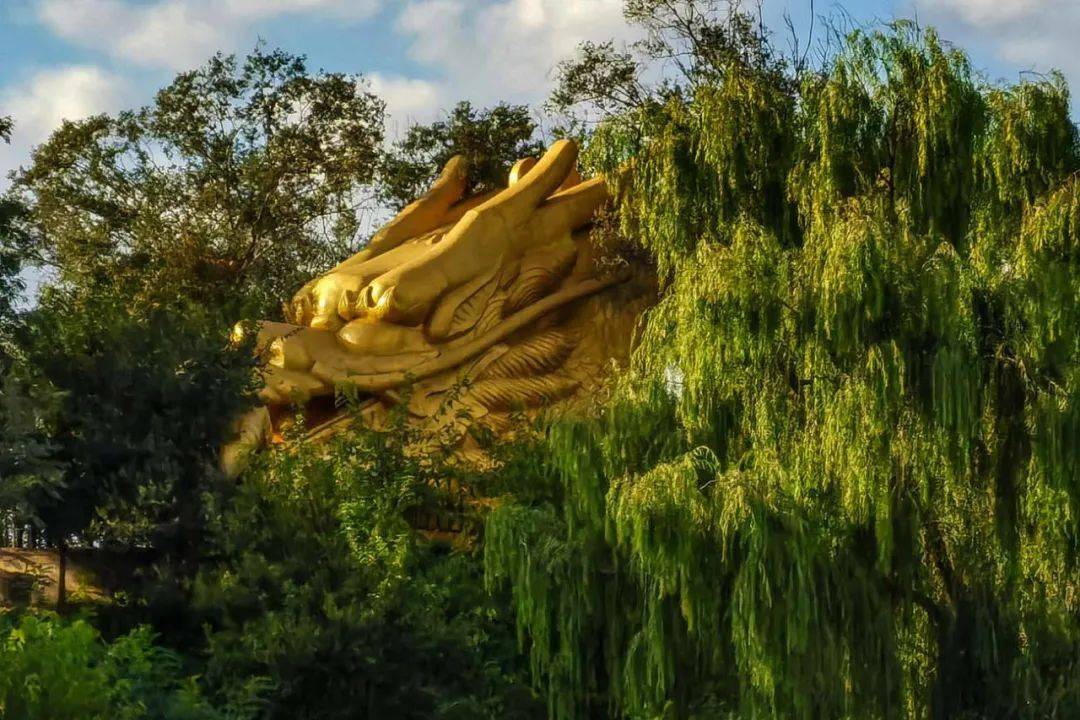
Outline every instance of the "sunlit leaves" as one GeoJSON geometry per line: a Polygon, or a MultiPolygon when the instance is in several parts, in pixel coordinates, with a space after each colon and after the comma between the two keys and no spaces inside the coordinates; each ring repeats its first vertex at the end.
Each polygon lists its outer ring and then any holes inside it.
{"type": "MultiPolygon", "coordinates": [[[[558,638],[532,645],[532,654],[559,653],[563,661],[536,660],[553,692],[583,692],[564,654],[606,652],[608,691],[621,712],[687,717],[738,709],[738,717],[865,718],[973,716],[1066,717],[1079,707],[1080,627],[1077,623],[1080,414],[1078,410],[1080,273],[1076,132],[1068,118],[1068,92],[1057,75],[997,88],[975,76],[964,54],[909,23],[850,35],[822,68],[792,78],[752,52],[730,55],[715,74],[693,76],[676,92],[612,117],[599,127],[585,156],[608,175],[617,198],[622,232],[655,262],[665,289],[645,321],[630,373],[618,379],[610,406],[592,424],[553,428],[549,450],[562,474],[565,506],[529,541],[532,547],[564,543],[558,573],[502,544],[488,571],[505,575],[534,612],[519,617],[526,630],[558,638]],[[632,596],[613,616],[567,602],[586,589],[589,597],[632,596]],[[540,608],[574,608],[572,618],[535,613],[540,608]]],[[[500,508],[492,522],[502,529],[512,510],[500,508]]],[[[692,3],[653,3],[660,14],[692,3]]]]}

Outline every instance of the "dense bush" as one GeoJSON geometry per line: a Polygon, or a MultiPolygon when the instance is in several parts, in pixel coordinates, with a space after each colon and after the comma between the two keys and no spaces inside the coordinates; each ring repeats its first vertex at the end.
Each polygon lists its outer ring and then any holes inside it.
{"type": "Polygon", "coordinates": [[[144,626],[107,643],[87,620],[63,620],[49,614],[24,614],[17,617],[0,612],[0,718],[15,720],[238,720],[251,716],[252,707],[238,701],[226,710],[217,710],[206,702],[194,677],[185,676],[180,658],[172,652],[155,645],[152,631],[144,626]]]}
{"type": "Polygon", "coordinates": [[[427,542],[413,530],[406,516],[443,511],[453,502],[440,488],[447,488],[452,471],[436,459],[411,457],[402,451],[413,435],[401,424],[387,433],[348,432],[323,445],[299,445],[275,450],[246,472],[234,495],[223,498],[206,545],[211,549],[195,587],[194,608],[207,626],[206,680],[212,690],[226,698],[256,677],[265,681],[266,718],[518,718],[542,716],[542,707],[520,681],[523,673],[506,604],[484,592],[482,568],[475,550],[427,542]]]}

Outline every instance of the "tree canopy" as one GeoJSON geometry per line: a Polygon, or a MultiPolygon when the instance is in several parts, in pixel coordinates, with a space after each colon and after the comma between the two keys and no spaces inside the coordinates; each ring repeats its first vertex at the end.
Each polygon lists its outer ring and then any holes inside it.
{"type": "Polygon", "coordinates": [[[28,227],[36,241],[39,260],[54,268],[60,283],[83,289],[121,284],[137,301],[152,305],[184,299],[232,314],[273,312],[296,287],[356,244],[361,210],[369,204],[383,136],[383,102],[365,90],[358,76],[308,72],[304,59],[279,51],[256,50],[243,60],[219,54],[199,69],[183,73],[157,94],[152,105],[136,110],[64,124],[34,151],[30,166],[15,176],[15,190],[33,210],[28,227]]]}
{"type": "Polygon", "coordinates": [[[453,155],[463,155],[468,161],[469,193],[480,193],[504,186],[511,166],[521,158],[538,156],[544,147],[536,138],[537,127],[528,107],[501,103],[490,109],[478,110],[469,102],[459,102],[443,117],[429,124],[410,126],[385,157],[380,185],[382,197],[395,208],[403,207],[428,189],[440,170],[453,155]]]}
{"type": "MultiPolygon", "coordinates": [[[[699,50],[689,25],[690,63],[681,83],[632,103],[611,103],[588,148],[589,161],[610,179],[624,240],[653,260],[663,286],[659,304],[647,314],[632,366],[597,419],[555,424],[543,448],[550,467],[528,481],[549,491],[501,503],[489,521],[485,551],[491,580],[511,587],[521,630],[556,717],[581,717],[582,708],[635,717],[1066,717],[1080,710],[1080,630],[1076,606],[1080,421],[1077,143],[1065,84],[1058,75],[995,86],[978,79],[965,54],[909,23],[852,33],[819,71],[798,73],[766,51],[746,18],[715,27],[721,54],[699,50]]],[[[630,3],[661,23],[674,3],[630,3]]],[[[628,66],[610,57],[590,72],[601,78],[628,66]]],[[[580,65],[570,64],[563,79],[580,87],[580,65]]]]}

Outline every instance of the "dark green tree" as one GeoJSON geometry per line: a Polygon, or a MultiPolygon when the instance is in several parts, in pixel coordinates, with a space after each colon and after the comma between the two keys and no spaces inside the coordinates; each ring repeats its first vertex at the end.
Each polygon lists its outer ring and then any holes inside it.
{"type": "Polygon", "coordinates": [[[381,149],[383,103],[366,91],[360,76],[309,72],[303,58],[258,48],[244,60],[218,54],[199,70],[182,73],[157,95],[153,104],[138,110],[65,123],[33,153],[30,166],[16,174],[14,188],[29,210],[25,228],[34,238],[40,261],[54,269],[59,283],[82,290],[123,286],[135,302],[150,306],[184,297],[205,308],[220,308],[238,318],[241,310],[264,316],[314,273],[327,267],[357,244],[358,214],[368,203],[381,149]]]}
{"type": "MultiPolygon", "coordinates": [[[[12,198],[0,198],[0,544],[32,545],[37,538],[40,522],[34,501],[43,496],[55,497],[59,490],[60,467],[54,456],[51,434],[58,398],[49,386],[27,368],[23,351],[24,327],[19,311],[24,284],[20,276],[27,258],[27,238],[19,230],[19,220],[25,213],[25,208],[12,198]]],[[[0,117],[0,138],[7,142],[13,125],[10,118],[0,117]]]]}
{"type": "MultiPolygon", "coordinates": [[[[27,213],[26,207],[14,198],[0,195],[0,368],[6,371],[14,358],[18,354],[16,333],[19,322],[17,310],[25,288],[21,273],[30,258],[30,239],[22,226],[27,213]]],[[[0,116],[0,139],[8,144],[13,126],[11,118],[0,116]]]]}
{"type": "Polygon", "coordinates": [[[36,506],[52,546],[63,552],[69,543],[114,547],[118,549],[153,548],[167,565],[184,573],[192,572],[201,552],[204,494],[214,492],[225,481],[217,469],[218,449],[229,439],[233,421],[247,406],[247,392],[253,381],[254,362],[250,348],[230,346],[224,326],[213,316],[197,315],[193,309],[179,315],[163,308],[132,316],[126,297],[89,296],[47,287],[29,321],[31,334],[27,347],[27,363],[62,394],[54,423],[55,457],[63,466],[63,493],[39,499],[36,506]]]}
{"type": "Polygon", "coordinates": [[[244,475],[233,496],[223,496],[206,545],[215,551],[206,556],[196,589],[195,608],[208,634],[206,678],[212,690],[226,698],[259,677],[266,679],[265,717],[329,720],[337,718],[544,718],[543,707],[529,691],[504,598],[485,593],[480,558],[461,535],[458,549],[428,542],[411,527],[409,519],[454,505],[447,490],[461,478],[438,453],[424,458],[405,453],[405,447],[419,438],[399,417],[385,433],[352,430],[321,445],[287,444],[260,458],[244,475]]]}
{"type": "MultiPolygon", "coordinates": [[[[613,185],[624,237],[654,260],[663,287],[660,302],[647,316],[633,365],[598,418],[553,426],[530,483],[551,489],[546,499],[507,497],[487,524],[486,555],[489,579],[510,586],[534,666],[557,716],[908,718],[1072,717],[1080,711],[1080,634],[1076,538],[1080,536],[1080,202],[1078,149],[1066,86],[1058,75],[999,88],[979,81],[964,54],[906,23],[850,35],[825,67],[795,78],[752,39],[715,59],[690,45],[689,72],[677,90],[623,110],[597,128],[587,155],[613,185]]],[[[651,2],[655,18],[692,3],[651,2]]]]}
{"type": "Polygon", "coordinates": [[[358,209],[369,195],[381,150],[383,107],[356,76],[308,72],[302,58],[260,48],[243,60],[217,55],[199,70],[182,73],[145,108],[64,125],[34,152],[30,166],[17,173],[6,207],[14,208],[11,234],[52,273],[29,318],[23,350],[26,368],[61,395],[54,430],[55,459],[63,465],[63,493],[39,495],[32,506],[45,527],[45,542],[63,552],[69,543],[155,548],[171,570],[193,571],[200,549],[203,497],[221,481],[216,469],[217,454],[245,400],[253,369],[249,348],[231,347],[227,330],[242,317],[269,315],[307,277],[331,263],[357,242],[358,209]]]}
{"type": "Polygon", "coordinates": [[[56,393],[39,379],[27,374],[22,368],[9,368],[0,378],[0,546],[32,546],[41,543],[42,518],[39,512],[42,506],[57,499],[62,491],[63,466],[56,456],[56,446],[52,440],[59,399],[56,393]]]}
{"type": "Polygon", "coordinates": [[[510,168],[516,160],[541,154],[543,146],[536,136],[537,126],[527,106],[503,104],[477,111],[469,102],[460,102],[444,118],[427,125],[415,125],[409,128],[402,139],[395,143],[384,159],[380,190],[385,201],[397,208],[403,207],[428,189],[443,165],[453,156],[460,153],[469,159],[470,192],[478,193],[505,186],[510,168]]]}

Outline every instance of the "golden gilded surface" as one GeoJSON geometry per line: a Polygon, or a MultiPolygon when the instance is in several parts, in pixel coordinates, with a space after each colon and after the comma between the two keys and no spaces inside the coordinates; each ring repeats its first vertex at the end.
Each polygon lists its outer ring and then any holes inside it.
{"type": "Polygon", "coordinates": [[[293,413],[283,411],[298,405],[307,408],[312,435],[330,432],[345,420],[334,411],[333,397],[345,387],[362,396],[361,417],[376,428],[393,406],[405,403],[411,421],[430,424],[433,435],[459,443],[466,455],[474,445],[465,427],[474,421],[501,433],[510,430],[517,413],[529,414],[564,401],[597,384],[611,365],[627,359],[634,323],[652,295],[651,284],[642,272],[601,270],[588,234],[595,215],[608,199],[602,177],[583,181],[576,170],[577,148],[570,140],[557,141],[541,159],[521,159],[510,172],[508,188],[467,198],[465,159],[456,156],[448,163],[428,193],[405,208],[373,237],[365,249],[304,286],[286,307],[287,323],[263,322],[256,343],[265,361],[260,399],[267,405],[240,422],[239,437],[222,458],[227,471],[238,471],[245,452],[266,442],[293,413]]]}

